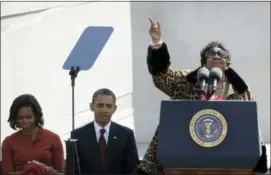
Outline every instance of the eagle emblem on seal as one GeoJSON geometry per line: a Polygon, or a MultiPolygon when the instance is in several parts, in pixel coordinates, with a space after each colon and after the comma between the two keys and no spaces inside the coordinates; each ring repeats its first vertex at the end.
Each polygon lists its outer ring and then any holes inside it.
{"type": "Polygon", "coordinates": [[[193,116],[190,122],[189,128],[191,137],[197,144],[203,147],[213,147],[218,145],[223,142],[227,134],[227,123],[223,115],[219,112],[215,110],[210,109],[206,109],[198,112],[193,116]]]}

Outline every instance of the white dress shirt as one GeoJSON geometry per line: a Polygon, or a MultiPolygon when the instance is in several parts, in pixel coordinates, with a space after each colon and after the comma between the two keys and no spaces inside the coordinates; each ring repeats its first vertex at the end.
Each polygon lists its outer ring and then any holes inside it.
{"type": "Polygon", "coordinates": [[[150,45],[153,46],[160,46],[164,43],[163,42],[162,40],[158,40],[160,41],[156,43],[153,43],[151,40],[150,45]]]}
{"type": "Polygon", "coordinates": [[[108,139],[110,128],[111,122],[109,122],[105,127],[101,127],[94,119],[94,124],[96,136],[97,142],[99,142],[100,135],[100,131],[101,129],[105,129],[104,137],[106,141],[106,145],[108,143],[108,139]]]}

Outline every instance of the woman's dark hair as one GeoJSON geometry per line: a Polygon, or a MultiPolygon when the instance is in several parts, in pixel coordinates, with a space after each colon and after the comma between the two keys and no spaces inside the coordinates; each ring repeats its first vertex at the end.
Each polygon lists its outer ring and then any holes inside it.
{"type": "Polygon", "coordinates": [[[40,105],[36,98],[33,95],[29,94],[25,94],[18,96],[13,102],[10,108],[9,117],[8,121],[10,125],[11,128],[15,130],[20,127],[17,125],[18,111],[23,107],[31,107],[36,121],[36,125],[39,127],[43,127],[44,123],[43,115],[41,106],[40,105]]]}
{"type": "Polygon", "coordinates": [[[207,59],[205,55],[206,55],[206,52],[216,47],[217,47],[223,50],[227,53],[227,58],[226,56],[228,66],[230,65],[231,57],[231,56],[229,52],[221,42],[215,41],[213,41],[209,43],[201,50],[200,54],[201,60],[201,64],[202,66],[206,64],[206,61],[207,59]]]}

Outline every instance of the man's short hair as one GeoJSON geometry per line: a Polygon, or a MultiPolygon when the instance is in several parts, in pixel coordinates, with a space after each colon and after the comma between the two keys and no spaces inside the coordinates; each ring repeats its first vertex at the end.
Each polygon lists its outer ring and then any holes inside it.
{"type": "Polygon", "coordinates": [[[103,89],[98,89],[93,95],[92,99],[92,103],[95,103],[96,99],[97,99],[98,95],[107,95],[112,96],[114,104],[115,102],[116,104],[116,97],[112,90],[105,88],[101,88],[103,89]]]}

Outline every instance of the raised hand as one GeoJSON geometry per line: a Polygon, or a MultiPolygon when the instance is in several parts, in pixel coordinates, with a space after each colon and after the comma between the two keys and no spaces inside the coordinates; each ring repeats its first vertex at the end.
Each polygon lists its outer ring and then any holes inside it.
{"type": "Polygon", "coordinates": [[[159,21],[155,22],[152,18],[153,17],[149,17],[150,25],[149,33],[151,37],[153,43],[156,43],[160,41],[161,37],[161,29],[159,21]]]}

